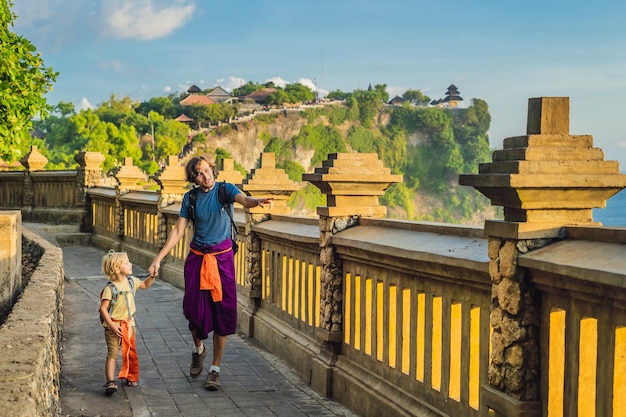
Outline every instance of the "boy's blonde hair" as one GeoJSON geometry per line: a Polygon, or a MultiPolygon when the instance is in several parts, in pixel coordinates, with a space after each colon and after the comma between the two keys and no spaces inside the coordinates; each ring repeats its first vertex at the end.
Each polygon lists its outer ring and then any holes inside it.
{"type": "Polygon", "coordinates": [[[102,270],[105,275],[110,279],[115,279],[120,266],[128,257],[127,252],[118,252],[111,250],[103,257],[102,264],[102,270]]]}

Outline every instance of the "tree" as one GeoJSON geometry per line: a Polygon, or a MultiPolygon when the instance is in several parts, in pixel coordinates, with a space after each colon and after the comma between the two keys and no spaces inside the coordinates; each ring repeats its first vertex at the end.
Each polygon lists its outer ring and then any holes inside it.
{"type": "Polygon", "coordinates": [[[178,155],[183,149],[189,138],[189,126],[174,120],[167,120],[161,119],[154,122],[155,142],[156,142],[155,157],[158,160],[163,160],[172,155],[178,155]]]}
{"type": "Polygon", "coordinates": [[[156,112],[169,119],[174,119],[180,115],[183,111],[178,101],[176,101],[170,97],[157,97],[141,103],[136,109],[137,113],[147,116],[152,111],[156,112]]]}
{"type": "Polygon", "coordinates": [[[479,163],[488,161],[491,152],[489,148],[489,139],[487,133],[490,125],[491,117],[489,112],[487,103],[483,100],[474,98],[469,108],[464,112],[458,114],[455,126],[454,133],[457,140],[462,146],[462,150],[465,162],[467,167],[466,171],[477,172],[478,165],[479,163]]]}
{"type": "Polygon", "coordinates": [[[272,105],[282,106],[283,104],[291,102],[288,100],[290,99],[288,94],[282,89],[278,89],[268,97],[268,103],[272,105]]]}
{"type": "Polygon", "coordinates": [[[233,90],[233,96],[237,97],[241,96],[245,96],[250,94],[256,91],[263,89],[264,87],[263,85],[255,83],[251,81],[249,81],[249,82],[242,86],[233,90]]]}
{"type": "Polygon", "coordinates": [[[40,53],[36,53],[36,48],[29,40],[10,31],[17,16],[10,10],[13,5],[12,0],[0,0],[0,153],[0,158],[9,161],[13,161],[21,157],[23,144],[30,142],[30,130],[32,126],[32,119],[37,116],[45,118],[51,110],[44,96],[52,88],[52,84],[58,75],[51,67],[46,67],[40,53]]]}
{"type": "Polygon", "coordinates": [[[60,101],[55,107],[54,105],[53,111],[55,114],[59,114],[62,117],[68,117],[73,115],[77,113],[76,112],[74,104],[70,102],[66,102],[60,101]]]}
{"type": "Polygon", "coordinates": [[[374,91],[378,93],[379,100],[383,103],[387,103],[389,100],[389,95],[387,91],[386,92],[387,85],[385,84],[376,84],[374,87],[374,91]]]}
{"type": "Polygon", "coordinates": [[[138,107],[139,103],[134,101],[128,96],[118,99],[113,93],[109,100],[101,103],[95,111],[101,121],[113,123],[118,127],[122,125],[133,125],[137,123],[141,120],[141,116],[134,110],[138,107]]]}
{"type": "Polygon", "coordinates": [[[357,99],[353,93],[346,98],[346,105],[348,110],[346,114],[346,119],[351,121],[355,121],[359,119],[360,110],[359,109],[359,103],[357,99]]]}
{"type": "Polygon", "coordinates": [[[190,106],[185,106],[184,110],[186,115],[193,119],[196,123],[198,131],[203,125],[210,124],[212,116],[210,107],[207,105],[198,104],[194,104],[190,106]]]}
{"type": "Polygon", "coordinates": [[[289,95],[291,103],[301,103],[311,101],[316,97],[312,90],[308,87],[302,84],[298,83],[288,84],[285,88],[285,92],[289,95]]]}
{"type": "Polygon", "coordinates": [[[60,101],[54,108],[52,112],[46,119],[33,121],[33,127],[45,137],[45,141],[47,145],[53,147],[63,143],[63,138],[67,137],[67,133],[69,124],[68,120],[72,116],[76,115],[76,112],[73,103],[60,101]]]}
{"type": "Polygon", "coordinates": [[[359,111],[359,119],[363,125],[365,127],[369,128],[380,107],[384,101],[381,97],[380,91],[376,89],[371,89],[371,85],[368,90],[358,90],[353,93],[353,97],[357,100],[359,111]]]}
{"type": "Polygon", "coordinates": [[[415,90],[409,89],[404,93],[402,97],[407,101],[414,105],[419,106],[423,106],[428,104],[431,100],[430,98],[422,93],[421,90],[415,90]]]}
{"type": "Polygon", "coordinates": [[[342,100],[346,99],[349,95],[350,94],[337,89],[328,93],[326,96],[327,99],[332,100],[342,100]]]}

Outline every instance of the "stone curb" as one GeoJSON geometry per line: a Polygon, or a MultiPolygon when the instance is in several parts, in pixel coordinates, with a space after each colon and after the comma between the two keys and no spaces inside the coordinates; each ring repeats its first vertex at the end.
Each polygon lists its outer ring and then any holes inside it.
{"type": "Polygon", "coordinates": [[[60,400],[59,396],[61,363],[60,354],[62,341],[64,280],[62,250],[24,228],[22,232],[25,239],[39,245],[43,250],[43,254],[29,282],[0,330],[0,337],[3,354],[0,359],[0,405],[3,415],[18,417],[43,417],[60,415],[60,400]]]}

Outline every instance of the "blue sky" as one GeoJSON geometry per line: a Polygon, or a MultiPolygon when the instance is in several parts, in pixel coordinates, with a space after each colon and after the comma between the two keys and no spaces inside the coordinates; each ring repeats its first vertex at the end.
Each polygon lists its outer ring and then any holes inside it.
{"type": "Polygon", "coordinates": [[[491,1],[349,0],[259,0],[240,2],[205,0],[16,0],[13,9],[18,16],[13,30],[32,41],[47,63],[61,74],[47,100],[52,104],[71,100],[78,109],[103,102],[113,94],[141,101],[173,92],[183,92],[193,83],[204,89],[220,84],[229,91],[249,81],[285,83],[302,82],[323,92],[337,89],[348,91],[384,83],[391,97],[410,89],[419,89],[433,99],[444,97],[448,85],[456,84],[467,107],[473,97],[487,101],[492,118],[490,136],[492,147],[501,149],[503,138],[525,134],[528,98],[543,96],[570,96],[570,134],[593,134],[595,146],[604,149],[606,160],[620,160],[620,170],[626,171],[626,49],[626,1],[529,0],[524,2],[491,1]]]}

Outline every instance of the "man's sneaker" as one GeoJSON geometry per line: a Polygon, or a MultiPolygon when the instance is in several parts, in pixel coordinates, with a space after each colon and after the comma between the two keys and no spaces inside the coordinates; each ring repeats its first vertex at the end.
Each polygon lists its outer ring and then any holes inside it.
{"type": "Polygon", "coordinates": [[[214,371],[211,371],[208,376],[205,382],[204,386],[206,390],[213,391],[217,390],[220,388],[219,377],[219,373],[214,371]]]}
{"type": "Polygon", "coordinates": [[[207,354],[207,350],[204,346],[203,353],[199,354],[195,352],[192,353],[192,362],[190,368],[190,377],[197,378],[202,373],[204,360],[207,354]]]}

